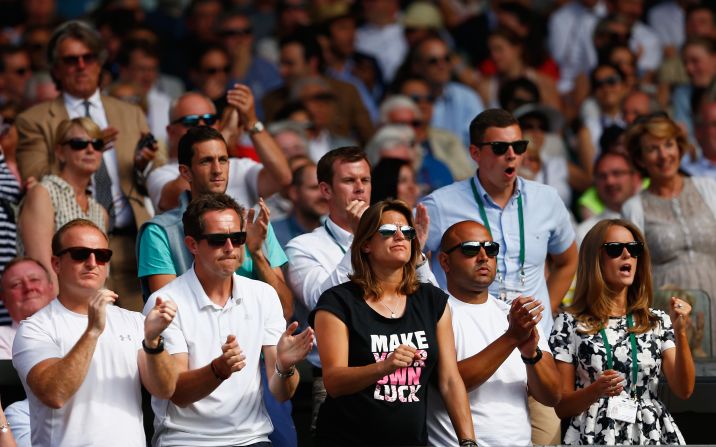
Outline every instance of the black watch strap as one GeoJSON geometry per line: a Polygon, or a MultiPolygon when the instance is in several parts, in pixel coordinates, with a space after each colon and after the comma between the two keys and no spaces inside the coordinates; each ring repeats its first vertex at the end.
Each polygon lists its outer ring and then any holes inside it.
{"type": "Polygon", "coordinates": [[[543,354],[539,347],[537,347],[536,350],[536,355],[532,358],[527,358],[523,356],[521,356],[522,361],[526,364],[529,365],[533,365],[539,362],[542,358],[543,354]]]}
{"type": "Polygon", "coordinates": [[[145,344],[145,340],[143,338],[142,343],[142,347],[144,351],[148,354],[153,355],[158,354],[164,351],[164,340],[163,336],[160,335],[158,345],[154,348],[150,348],[145,344]]]}

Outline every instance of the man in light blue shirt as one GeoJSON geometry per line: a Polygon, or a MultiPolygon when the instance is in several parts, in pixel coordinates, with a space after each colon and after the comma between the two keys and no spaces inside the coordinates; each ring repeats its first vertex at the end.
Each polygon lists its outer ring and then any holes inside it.
{"type": "Polygon", "coordinates": [[[467,131],[470,121],[484,109],[483,102],[474,90],[460,83],[451,81],[452,75],[452,64],[448,47],[440,37],[428,37],[420,43],[417,49],[417,54],[413,63],[413,72],[422,74],[431,85],[435,99],[430,126],[451,131],[462,140],[465,146],[469,146],[469,135],[467,131]]]}
{"type": "MultiPolygon", "coordinates": [[[[433,270],[441,287],[446,288],[445,275],[437,260],[441,236],[452,224],[465,220],[474,220],[488,227],[494,241],[501,245],[497,261],[497,278],[490,287],[489,292],[509,303],[519,296],[531,296],[544,304],[546,308],[540,326],[544,334],[551,333],[553,321],[552,313],[557,312],[559,305],[570,285],[577,268],[577,250],[574,233],[567,209],[554,188],[518,177],[517,173],[527,147],[517,120],[509,112],[499,109],[487,109],[470,122],[470,154],[480,167],[475,176],[438,189],[424,199],[430,218],[430,230],[425,249],[433,252],[433,270]],[[549,275],[545,276],[545,265],[548,254],[551,260],[549,275]]],[[[559,422],[552,409],[534,407],[537,402],[530,402],[533,419],[533,442],[537,444],[553,444],[553,437],[559,435],[559,422]],[[549,421],[536,421],[536,414],[544,415],[549,421]],[[542,438],[534,437],[539,433],[545,434],[542,438]]]]}

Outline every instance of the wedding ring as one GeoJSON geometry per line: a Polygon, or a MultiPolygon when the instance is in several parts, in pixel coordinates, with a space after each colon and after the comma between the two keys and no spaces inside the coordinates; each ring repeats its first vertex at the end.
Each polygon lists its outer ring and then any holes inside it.
{"type": "Polygon", "coordinates": [[[681,308],[684,306],[680,303],[678,303],[674,306],[677,308],[681,308]]]}

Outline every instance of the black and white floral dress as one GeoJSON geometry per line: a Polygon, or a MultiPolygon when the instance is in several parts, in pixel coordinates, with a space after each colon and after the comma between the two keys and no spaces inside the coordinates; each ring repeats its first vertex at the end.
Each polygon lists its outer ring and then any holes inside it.
{"type": "MultiPolygon", "coordinates": [[[[636,422],[632,424],[607,417],[608,397],[603,397],[595,402],[584,412],[571,418],[564,440],[565,444],[583,445],[600,444],[614,445],[619,444],[644,445],[649,444],[685,444],[684,438],[664,405],[656,396],[662,360],[662,352],[675,347],[673,330],[669,316],[662,311],[651,309],[652,313],[662,321],[654,329],[636,336],[638,351],[638,377],[636,385],[636,395],[638,399],[636,422]]],[[[576,389],[585,388],[597,379],[602,371],[607,370],[606,351],[600,333],[591,335],[578,332],[582,328],[571,313],[562,313],[556,319],[550,339],[550,345],[555,359],[575,365],[576,389]]],[[[628,334],[626,317],[611,318],[605,331],[612,350],[613,369],[621,373],[626,380],[624,395],[632,393],[631,345],[628,334]]]]}

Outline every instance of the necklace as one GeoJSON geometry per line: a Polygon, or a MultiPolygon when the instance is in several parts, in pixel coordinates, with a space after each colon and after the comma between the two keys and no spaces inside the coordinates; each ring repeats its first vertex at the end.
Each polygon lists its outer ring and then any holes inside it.
{"type": "Polygon", "coordinates": [[[385,308],[389,310],[391,314],[389,318],[393,319],[397,318],[396,312],[389,307],[383,302],[382,297],[379,301],[385,308]]]}

